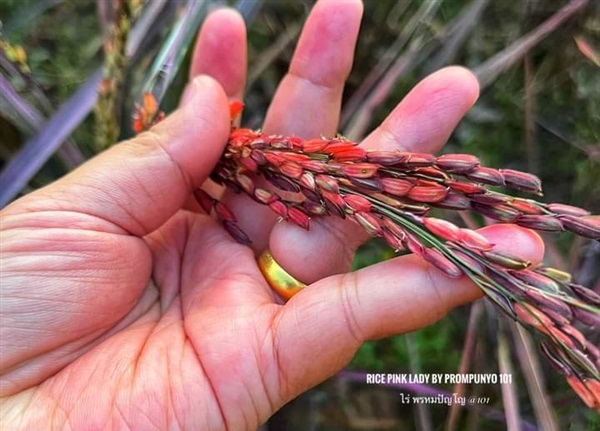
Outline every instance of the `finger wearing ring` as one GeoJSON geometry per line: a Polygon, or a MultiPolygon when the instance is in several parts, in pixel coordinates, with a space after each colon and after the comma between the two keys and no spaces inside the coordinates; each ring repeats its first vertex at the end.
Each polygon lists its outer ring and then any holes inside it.
{"type": "Polygon", "coordinates": [[[273,290],[286,301],[303,289],[307,285],[299,281],[284,270],[277,262],[269,250],[267,249],[258,259],[258,265],[266,281],[273,290]]]}

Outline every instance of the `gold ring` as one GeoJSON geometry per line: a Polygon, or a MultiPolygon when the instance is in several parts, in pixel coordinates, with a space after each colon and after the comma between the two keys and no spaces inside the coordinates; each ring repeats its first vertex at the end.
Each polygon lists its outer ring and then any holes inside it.
{"type": "Polygon", "coordinates": [[[271,288],[286,301],[303,289],[307,285],[299,281],[284,270],[276,261],[268,249],[258,258],[258,265],[264,277],[271,288]]]}

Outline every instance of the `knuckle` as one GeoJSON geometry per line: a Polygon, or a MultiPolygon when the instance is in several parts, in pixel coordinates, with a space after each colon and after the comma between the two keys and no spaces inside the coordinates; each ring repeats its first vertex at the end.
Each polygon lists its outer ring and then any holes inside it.
{"type": "Polygon", "coordinates": [[[362,344],[366,338],[366,334],[362,325],[359,320],[357,308],[359,305],[359,287],[358,278],[355,273],[350,272],[345,274],[340,277],[337,289],[340,299],[338,303],[341,308],[341,313],[345,322],[348,333],[351,339],[358,345],[362,344]]]}

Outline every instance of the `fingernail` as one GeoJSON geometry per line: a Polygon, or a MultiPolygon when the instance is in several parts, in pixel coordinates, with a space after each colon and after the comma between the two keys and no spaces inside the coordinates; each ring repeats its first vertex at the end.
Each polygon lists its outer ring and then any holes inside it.
{"type": "Polygon", "coordinates": [[[207,77],[203,75],[199,75],[194,77],[192,81],[188,84],[183,93],[180,102],[180,106],[186,106],[191,102],[201,93],[202,89],[206,83],[207,77]]]}

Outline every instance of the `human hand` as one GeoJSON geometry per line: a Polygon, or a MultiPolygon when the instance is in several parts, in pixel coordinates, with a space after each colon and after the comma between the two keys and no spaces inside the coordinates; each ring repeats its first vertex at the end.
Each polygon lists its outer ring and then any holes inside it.
{"type": "MultiPolygon", "coordinates": [[[[245,29],[241,18],[233,11],[223,10],[210,14],[199,37],[190,74],[193,78],[181,108],[150,131],[110,149],[64,178],[13,203],[2,212],[2,273],[0,387],[2,421],[9,428],[138,429],[254,429],[287,401],[330,376],[346,364],[364,340],[410,331],[436,321],[453,307],[477,298],[481,293],[465,278],[451,280],[413,256],[400,257],[353,273],[347,273],[355,248],[366,239],[355,227],[336,220],[313,219],[309,233],[288,223],[277,224],[273,216],[243,196],[226,194],[224,198],[254,242],[254,250],[236,243],[208,216],[186,209],[191,192],[204,182],[220,156],[229,132],[227,98],[242,98],[246,66],[245,29]],[[268,247],[285,270],[311,285],[284,305],[278,302],[257,268],[255,255],[268,247]]],[[[264,131],[309,137],[336,133],[343,84],[350,68],[362,10],[360,2],[320,2],[315,6],[305,26],[289,72],[280,85],[266,119],[264,131]]],[[[421,152],[436,152],[477,97],[477,80],[463,68],[446,68],[423,80],[361,145],[372,148],[400,148],[421,152]]],[[[528,260],[539,263],[543,250],[538,236],[523,229],[505,225],[489,227],[480,231],[500,247],[518,250],[528,260]]]]}

